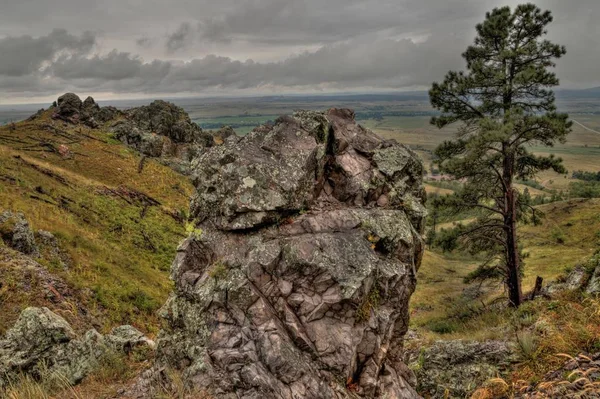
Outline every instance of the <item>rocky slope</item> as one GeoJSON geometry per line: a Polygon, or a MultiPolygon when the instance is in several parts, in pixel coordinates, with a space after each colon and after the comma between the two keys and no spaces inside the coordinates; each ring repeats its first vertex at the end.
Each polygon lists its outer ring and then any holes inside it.
{"type": "Polygon", "coordinates": [[[154,343],[133,327],[126,325],[113,329],[110,334],[103,336],[94,329],[89,330],[80,338],[64,319],[46,308],[29,307],[24,310],[15,324],[0,340],[0,391],[15,381],[24,373],[40,378],[61,378],[71,385],[76,384],[100,366],[104,358],[112,353],[130,353],[135,347],[143,345],[153,348],[154,343]]]}
{"type": "MultiPolygon", "coordinates": [[[[197,192],[191,204],[196,228],[180,247],[171,271],[176,290],[160,312],[168,323],[158,339],[157,363],[152,378],[167,368],[181,371],[186,385],[220,398],[416,398],[414,377],[402,361],[402,342],[408,326],[408,301],[414,289],[423,249],[422,234],[425,211],[423,207],[422,165],[413,152],[396,142],[383,140],[355,123],[353,111],[332,109],[327,112],[300,112],[277,120],[274,126],[261,126],[243,138],[230,137],[223,145],[201,155],[194,163],[193,179],[197,192]]],[[[140,398],[150,396],[151,377],[146,376],[134,390],[140,398]]]]}
{"type": "Polygon", "coordinates": [[[148,157],[156,158],[181,173],[188,174],[190,170],[190,162],[204,150],[234,133],[231,129],[222,129],[214,133],[204,131],[191,121],[187,113],[181,108],[165,101],[157,100],[146,106],[141,106],[121,111],[112,106],[100,107],[91,96],[82,101],[75,93],[67,93],[58,98],[52,117],[57,120],[61,120],[73,125],[82,124],[93,129],[102,128],[112,132],[118,140],[148,157]]]}
{"type": "Polygon", "coordinates": [[[27,120],[0,128],[0,314],[0,334],[11,327],[25,307],[46,307],[62,316],[79,332],[92,326],[104,334],[118,324],[131,324],[144,331],[158,331],[156,312],[172,288],[168,278],[168,271],[179,241],[185,237],[185,220],[192,188],[189,179],[151,158],[145,159],[136,151],[125,146],[103,127],[92,129],[80,122],[75,124],[55,118],[58,106],[41,111],[27,120]]]}

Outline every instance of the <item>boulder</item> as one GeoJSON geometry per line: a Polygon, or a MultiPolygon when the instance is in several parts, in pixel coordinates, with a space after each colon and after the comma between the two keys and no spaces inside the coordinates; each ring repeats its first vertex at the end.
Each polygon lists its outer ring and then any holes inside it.
{"type": "Polygon", "coordinates": [[[503,341],[490,341],[482,342],[455,340],[453,341],[437,341],[432,345],[412,354],[410,366],[416,374],[420,392],[426,397],[435,398],[462,398],[469,397],[472,392],[488,380],[497,377],[502,369],[508,367],[513,359],[509,344],[503,341]]]}
{"type": "MultiPolygon", "coordinates": [[[[191,160],[205,148],[214,145],[214,139],[210,133],[202,131],[199,126],[192,122],[186,112],[180,107],[168,102],[157,100],[146,106],[137,107],[125,111],[124,117],[115,121],[110,128],[116,138],[146,156],[157,158],[163,163],[181,173],[186,174],[190,173],[191,160]]],[[[108,108],[102,108],[101,112],[108,112],[108,108]]]]}
{"type": "Polygon", "coordinates": [[[220,398],[417,398],[413,375],[403,362],[403,339],[408,327],[408,301],[414,289],[424,247],[422,237],[425,213],[421,162],[411,150],[393,141],[386,141],[355,123],[353,111],[333,109],[326,112],[303,111],[277,120],[273,126],[261,126],[242,138],[231,136],[193,161],[193,181],[197,189],[190,210],[197,226],[179,248],[170,273],[176,289],[160,312],[167,322],[157,341],[157,370],[172,368],[181,371],[185,385],[220,398]]]}
{"type": "Polygon", "coordinates": [[[598,257],[596,261],[597,265],[594,270],[594,271],[587,285],[586,290],[585,288],[586,293],[593,295],[599,295],[600,293],[600,257],[598,257]]]}
{"type": "Polygon", "coordinates": [[[581,289],[585,282],[587,273],[585,267],[582,265],[577,265],[569,274],[566,279],[564,284],[567,290],[574,290],[581,289]]]}
{"type": "Polygon", "coordinates": [[[100,126],[96,118],[100,110],[99,106],[90,95],[84,101],[81,107],[80,117],[83,123],[92,128],[96,128],[100,126]]]}
{"type": "Polygon", "coordinates": [[[68,122],[75,123],[79,122],[81,109],[83,104],[80,98],[76,94],[72,93],[66,93],[58,98],[57,103],[57,108],[54,117],[68,122]]]}
{"type": "Polygon", "coordinates": [[[12,328],[8,330],[4,336],[0,338],[0,388],[8,384],[15,378],[24,373],[42,379],[52,378],[57,376],[71,384],[77,384],[87,375],[99,367],[104,358],[114,353],[122,353],[136,345],[148,345],[152,342],[130,326],[115,329],[111,335],[104,337],[95,330],[90,330],[82,337],[78,337],[69,324],[61,317],[46,308],[29,307],[23,310],[19,318],[12,328]]]}
{"type": "Polygon", "coordinates": [[[594,256],[587,261],[587,264],[579,264],[564,278],[550,283],[542,289],[542,294],[549,297],[567,291],[583,290],[587,293],[593,295],[600,294],[600,257],[594,256]],[[591,275],[589,270],[592,270],[591,275]]]}
{"type": "Polygon", "coordinates": [[[181,108],[169,102],[157,100],[147,106],[143,106],[131,109],[126,112],[126,118],[131,121],[137,128],[150,133],[155,133],[170,138],[173,142],[180,143],[190,143],[194,142],[201,130],[195,123],[192,123],[187,113],[181,108]]]}
{"type": "Polygon", "coordinates": [[[106,343],[114,350],[119,352],[128,353],[138,346],[146,346],[153,349],[155,347],[155,343],[149,339],[141,332],[130,325],[121,325],[123,326],[116,327],[105,337],[106,343]]]}
{"type": "Polygon", "coordinates": [[[0,239],[4,240],[7,245],[24,254],[35,257],[39,256],[39,251],[35,241],[35,237],[33,232],[31,229],[27,220],[21,212],[13,213],[9,211],[5,211],[0,216],[0,239]]]}
{"type": "Polygon", "coordinates": [[[82,102],[80,98],[74,93],[66,93],[58,98],[55,113],[51,116],[55,119],[59,119],[69,123],[75,124],[82,123],[91,128],[97,128],[103,123],[115,118],[120,114],[115,107],[107,107],[101,108],[90,95],[82,102]]]}

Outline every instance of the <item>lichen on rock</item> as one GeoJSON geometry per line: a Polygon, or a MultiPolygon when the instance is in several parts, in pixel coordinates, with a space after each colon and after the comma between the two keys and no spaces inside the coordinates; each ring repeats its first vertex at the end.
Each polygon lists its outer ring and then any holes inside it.
{"type": "Polygon", "coordinates": [[[57,376],[70,384],[77,384],[86,376],[98,368],[105,357],[115,353],[126,353],[134,347],[144,345],[154,348],[154,343],[130,326],[122,326],[115,329],[109,335],[103,336],[93,329],[86,332],[82,337],[78,337],[67,321],[47,308],[30,307],[23,310],[15,325],[0,339],[0,388],[4,387],[24,373],[37,378],[57,376]]]}
{"type": "Polygon", "coordinates": [[[468,398],[473,391],[487,381],[500,375],[501,370],[508,368],[515,358],[510,346],[507,342],[494,340],[482,342],[458,340],[438,341],[412,354],[410,364],[411,368],[416,372],[420,390],[425,396],[433,398],[468,398]]]}
{"type": "Polygon", "coordinates": [[[221,144],[236,133],[229,127],[225,127],[215,132],[202,130],[196,123],[192,122],[188,114],[180,107],[170,102],[159,100],[154,101],[148,105],[136,107],[125,110],[120,110],[112,106],[100,107],[91,96],[82,101],[75,93],[66,93],[58,98],[52,117],[70,124],[81,124],[94,129],[102,127],[111,132],[115,138],[132,148],[140,152],[144,156],[157,158],[163,163],[177,171],[184,174],[190,174],[190,162],[207,148],[221,144]]]}
{"type": "Polygon", "coordinates": [[[34,234],[30,227],[29,223],[23,213],[17,212],[5,211],[0,214],[0,240],[5,241],[8,246],[24,254],[34,257],[39,256],[39,250],[35,240],[34,234]]]}
{"type": "Polygon", "coordinates": [[[190,211],[201,234],[191,235],[179,248],[171,273],[176,289],[160,312],[167,322],[157,341],[157,370],[174,369],[181,371],[186,385],[220,398],[415,398],[414,377],[402,361],[404,335],[408,326],[408,302],[414,288],[423,250],[424,195],[421,162],[411,150],[393,141],[385,141],[357,124],[351,110],[333,109],[326,112],[303,111],[278,119],[273,126],[261,126],[242,138],[232,137],[194,159],[192,178],[197,190],[190,211]]]}

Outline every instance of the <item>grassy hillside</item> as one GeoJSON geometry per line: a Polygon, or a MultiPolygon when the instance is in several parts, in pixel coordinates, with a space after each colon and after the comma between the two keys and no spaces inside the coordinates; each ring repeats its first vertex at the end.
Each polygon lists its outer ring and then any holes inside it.
{"type": "MultiPolygon", "coordinates": [[[[48,230],[57,237],[61,248],[71,260],[65,268],[43,257],[39,262],[60,277],[89,301],[89,309],[100,328],[106,330],[120,323],[131,323],[144,330],[155,330],[158,325],[154,315],[159,306],[163,303],[171,287],[168,277],[168,270],[178,242],[185,237],[184,218],[192,188],[187,179],[155,161],[147,160],[140,171],[140,156],[115,140],[106,132],[68,125],[50,118],[50,112],[46,111],[36,119],[0,128],[0,210],[22,211],[34,230],[48,230]]],[[[1,319],[0,330],[11,324],[26,303],[1,301],[0,310],[8,316],[1,319]]]]}
{"type": "MultiPolygon", "coordinates": [[[[417,288],[411,299],[411,328],[417,331],[418,341],[407,341],[407,348],[416,351],[433,341],[458,339],[483,341],[493,339],[512,342],[515,358],[509,368],[475,392],[473,398],[506,398],[543,381],[539,386],[567,386],[583,376],[579,370],[549,377],[547,373],[559,369],[567,360],[580,354],[591,354],[600,351],[600,299],[578,291],[561,293],[549,299],[541,298],[526,302],[518,309],[507,308],[504,288],[501,282],[484,284],[481,293],[477,295],[477,284],[468,285],[463,282],[464,277],[476,268],[478,261],[466,254],[441,252],[434,248],[426,251],[418,276],[417,288]]],[[[536,276],[543,276],[545,284],[564,278],[575,265],[583,265],[589,277],[597,265],[600,254],[600,199],[575,199],[538,206],[538,210],[545,213],[541,226],[526,225],[521,227],[522,245],[525,253],[523,289],[526,294],[533,289],[536,276]]]]}
{"type": "MultiPolygon", "coordinates": [[[[413,326],[434,338],[477,338],[501,337],[503,333],[492,329],[484,322],[479,330],[469,323],[463,324],[458,316],[468,308],[479,308],[482,303],[503,295],[503,285],[488,286],[484,296],[475,300],[465,295],[471,288],[463,282],[464,277],[476,268],[477,260],[465,255],[454,253],[444,253],[434,249],[426,251],[422,265],[419,271],[417,289],[411,300],[413,326]]],[[[523,287],[525,293],[533,288],[536,276],[542,276],[546,282],[554,280],[578,263],[582,262],[594,254],[600,247],[600,199],[572,200],[543,205],[537,208],[546,214],[540,226],[526,225],[521,228],[523,247],[528,256],[525,260],[523,287]]]]}

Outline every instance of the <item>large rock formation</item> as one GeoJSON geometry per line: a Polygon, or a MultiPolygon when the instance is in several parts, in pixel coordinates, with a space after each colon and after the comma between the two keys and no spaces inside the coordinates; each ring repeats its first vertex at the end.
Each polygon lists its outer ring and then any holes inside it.
{"type": "Polygon", "coordinates": [[[113,123],[110,129],[120,141],[148,156],[160,158],[170,166],[182,173],[188,173],[191,160],[198,156],[204,148],[213,145],[213,138],[209,133],[205,132],[196,124],[191,121],[188,115],[183,109],[168,102],[157,100],[146,106],[134,108],[124,111],[123,117],[113,123]]]}
{"type": "Polygon", "coordinates": [[[551,282],[541,290],[544,296],[552,298],[566,291],[584,290],[587,294],[594,296],[600,295],[600,251],[597,251],[592,257],[582,264],[577,265],[565,276],[560,278],[556,281],[551,282]]]}
{"type": "Polygon", "coordinates": [[[103,126],[114,134],[116,138],[145,156],[156,158],[179,172],[186,174],[190,173],[190,162],[200,154],[204,149],[221,143],[223,139],[234,133],[232,129],[222,129],[216,132],[205,132],[196,124],[191,121],[187,113],[181,108],[169,102],[157,100],[148,105],[132,108],[122,111],[110,106],[101,108],[92,97],[87,97],[83,102],[75,93],[66,93],[58,98],[52,117],[71,124],[83,124],[91,128],[97,128],[103,126]]]}
{"type": "Polygon", "coordinates": [[[231,136],[222,144],[201,155],[195,162],[193,180],[198,190],[191,206],[196,228],[179,248],[171,273],[176,289],[161,311],[168,322],[158,341],[157,370],[169,367],[182,371],[185,383],[219,398],[415,398],[414,377],[402,361],[403,338],[408,326],[408,301],[414,289],[423,249],[424,195],[421,163],[411,150],[393,141],[385,141],[355,123],[353,111],[332,109],[327,112],[300,112],[277,120],[274,126],[261,126],[243,138],[231,136]]]}
{"type": "Polygon", "coordinates": [[[99,124],[104,123],[118,116],[120,111],[113,107],[99,107],[92,97],[88,97],[82,102],[80,98],[74,93],[66,93],[58,98],[55,111],[52,116],[55,119],[59,119],[73,124],[82,123],[92,128],[97,128],[99,124]]]}

